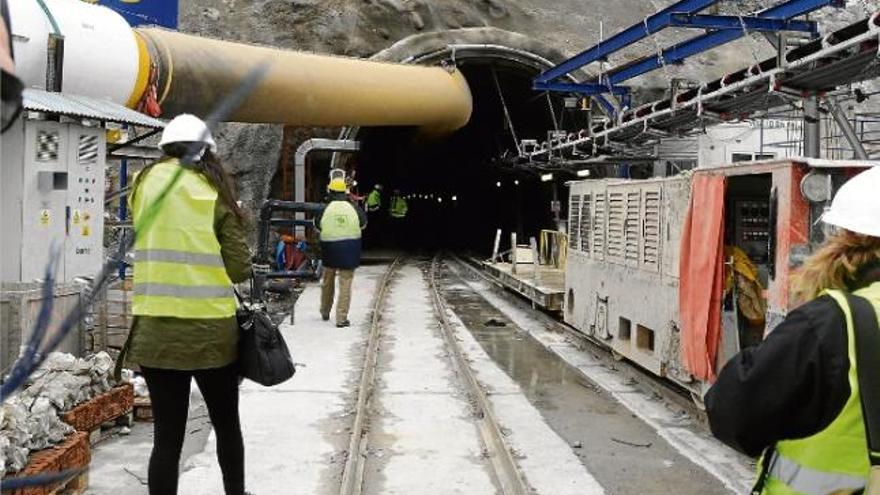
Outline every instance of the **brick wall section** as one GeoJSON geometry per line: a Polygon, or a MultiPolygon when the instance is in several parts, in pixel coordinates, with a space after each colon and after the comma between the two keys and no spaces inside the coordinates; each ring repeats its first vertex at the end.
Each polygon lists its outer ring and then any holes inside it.
{"type": "Polygon", "coordinates": [[[132,410],[134,401],[134,393],[132,384],[124,384],[77,406],[62,415],[62,419],[78,431],[88,432],[97,428],[104,423],[124,415],[132,410]]]}

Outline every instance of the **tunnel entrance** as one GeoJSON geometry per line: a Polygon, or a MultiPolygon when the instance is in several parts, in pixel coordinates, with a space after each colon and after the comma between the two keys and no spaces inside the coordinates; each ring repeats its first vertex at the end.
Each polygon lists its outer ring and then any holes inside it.
{"type": "Polygon", "coordinates": [[[365,235],[365,248],[401,248],[415,251],[448,249],[486,255],[491,252],[497,228],[503,231],[502,247],[509,245],[510,232],[516,232],[520,243],[527,244],[530,237],[538,237],[540,230],[557,228],[551,205],[556,187],[559,201],[564,205],[567,191],[561,182],[568,177],[554,177],[554,181],[542,182],[540,173],[524,168],[512,168],[504,158],[516,156],[516,140],[529,139],[545,140],[549,129],[577,128],[585,118],[575,109],[566,110],[562,98],[533,91],[530,81],[550,62],[518,59],[493,46],[456,62],[472,89],[474,108],[470,122],[452,135],[439,138],[419,135],[417,130],[405,128],[365,128],[348,131],[361,142],[361,152],[347,160],[346,167],[355,174],[360,194],[367,194],[375,183],[383,186],[381,210],[370,214],[370,226],[365,235]],[[406,199],[409,209],[404,220],[389,216],[389,201],[396,189],[406,199]]]}

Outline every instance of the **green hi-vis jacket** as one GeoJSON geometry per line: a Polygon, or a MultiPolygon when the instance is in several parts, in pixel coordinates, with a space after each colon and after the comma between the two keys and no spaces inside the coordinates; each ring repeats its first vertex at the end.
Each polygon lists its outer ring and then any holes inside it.
{"type": "Polygon", "coordinates": [[[368,211],[374,211],[378,210],[381,206],[381,194],[379,190],[373,189],[369,194],[366,201],[366,207],[368,211]]]}
{"type": "Polygon", "coordinates": [[[163,199],[156,216],[143,232],[138,231],[135,245],[133,323],[128,360],[143,366],[170,369],[201,369],[225,366],[237,358],[238,331],[235,316],[236,305],[231,286],[250,277],[250,254],[247,246],[245,229],[232,212],[219,201],[217,192],[202,174],[179,165],[176,159],[167,159],[153,166],[140,181],[131,201],[132,213],[135,224],[145,215],[149,206],[177,179],[163,199]]]}
{"type": "Polygon", "coordinates": [[[394,218],[402,218],[406,217],[408,210],[408,205],[407,200],[400,196],[394,196],[391,200],[389,211],[390,215],[394,218]]]}
{"type": "MultiPolygon", "coordinates": [[[[803,439],[781,441],[776,444],[773,455],[768,464],[767,477],[762,493],[766,495],[825,495],[839,491],[847,492],[864,488],[867,484],[870,468],[865,424],[861,404],[856,356],[856,342],[852,311],[844,294],[839,291],[826,291],[842,309],[846,319],[849,368],[848,377],[850,395],[838,416],[821,432],[803,439]]],[[[880,315],[880,282],[853,293],[870,301],[878,315],[880,315]]]]}

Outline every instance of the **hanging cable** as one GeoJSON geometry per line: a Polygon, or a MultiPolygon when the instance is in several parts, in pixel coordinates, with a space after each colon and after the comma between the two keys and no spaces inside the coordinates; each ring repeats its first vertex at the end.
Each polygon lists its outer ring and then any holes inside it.
{"type": "Polygon", "coordinates": [[[549,92],[545,92],[546,97],[555,132],[558,131],[560,126],[558,122],[552,100],[550,96],[549,92]]]}
{"type": "Polygon", "coordinates": [[[756,42],[751,38],[751,34],[747,27],[742,15],[741,14],[737,16],[741,26],[743,32],[743,36],[750,41],[749,46],[750,51],[752,55],[754,61],[756,65],[760,68],[760,59],[755,51],[754,43],[756,42]]]}
{"type": "Polygon", "coordinates": [[[54,33],[58,36],[62,36],[60,28],[55,18],[48,7],[43,0],[37,0],[38,4],[44,12],[47,18],[52,26],[54,33]]]}
{"type": "Polygon", "coordinates": [[[510,115],[495,69],[493,67],[492,72],[493,78],[502,106],[514,143],[516,149],[519,156],[522,156],[522,152],[518,138],[517,138],[513,122],[510,115]]]}
{"type": "MultiPolygon", "coordinates": [[[[672,88],[672,78],[670,74],[668,65],[667,65],[663,51],[656,38],[656,36],[650,36],[651,40],[653,41],[658,58],[662,68],[666,77],[667,87],[672,88]]],[[[643,21],[646,33],[650,33],[647,16],[643,21]]]]}

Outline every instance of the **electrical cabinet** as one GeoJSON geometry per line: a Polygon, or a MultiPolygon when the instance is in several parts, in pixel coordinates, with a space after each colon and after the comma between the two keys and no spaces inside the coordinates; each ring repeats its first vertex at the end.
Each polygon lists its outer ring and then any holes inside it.
{"type": "Polygon", "coordinates": [[[51,258],[56,260],[55,277],[58,282],[70,281],[80,276],[96,274],[103,262],[103,210],[106,157],[106,134],[103,128],[86,126],[76,122],[63,122],[22,118],[2,136],[2,166],[0,170],[0,186],[2,190],[0,222],[4,233],[0,261],[3,282],[26,282],[45,278],[45,271],[51,258]]]}
{"type": "Polygon", "coordinates": [[[770,221],[770,205],[769,200],[762,199],[734,200],[734,236],[733,243],[745,251],[751,260],[758,264],[764,264],[768,262],[769,258],[768,244],[771,232],[770,221]]]}

